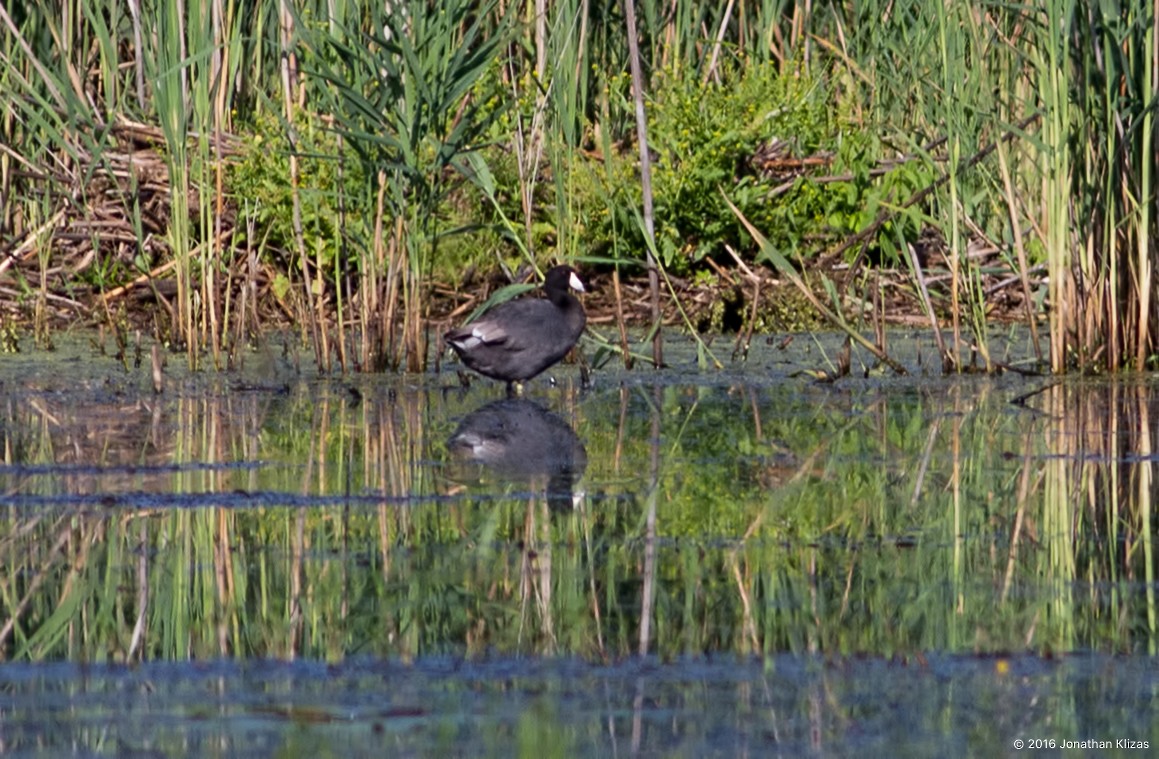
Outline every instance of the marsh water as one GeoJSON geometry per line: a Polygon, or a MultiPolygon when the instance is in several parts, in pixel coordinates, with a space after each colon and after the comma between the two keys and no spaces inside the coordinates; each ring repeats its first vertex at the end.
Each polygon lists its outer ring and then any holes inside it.
{"type": "MultiPolygon", "coordinates": [[[[507,400],[502,385],[478,379],[465,389],[451,364],[424,375],[321,376],[272,347],[248,356],[238,370],[189,374],[171,357],[163,391],[155,394],[147,363],[108,355],[89,339],[60,340],[55,351],[4,355],[0,371],[0,657],[0,751],[13,754],[332,756],[995,756],[1045,750],[1068,756],[1143,755],[1159,746],[1154,717],[1158,678],[1153,494],[1159,384],[1154,377],[1062,380],[1016,374],[943,376],[927,333],[891,334],[911,374],[898,377],[866,366],[855,350],[851,375],[818,383],[841,349],[838,338],[759,339],[745,360],[707,369],[693,345],[671,341],[664,370],[599,366],[586,384],[572,365],[530,382],[523,399],[507,400]]],[[[1034,355],[1024,335],[995,334],[990,350],[1011,364],[1034,355]]]]}

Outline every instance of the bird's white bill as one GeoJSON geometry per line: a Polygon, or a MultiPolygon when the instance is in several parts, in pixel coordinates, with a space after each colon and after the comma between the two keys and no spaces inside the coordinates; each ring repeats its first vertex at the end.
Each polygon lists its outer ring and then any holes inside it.
{"type": "Polygon", "coordinates": [[[586,292],[582,283],[577,274],[574,271],[570,273],[569,280],[569,286],[574,290],[581,292],[586,292]]]}

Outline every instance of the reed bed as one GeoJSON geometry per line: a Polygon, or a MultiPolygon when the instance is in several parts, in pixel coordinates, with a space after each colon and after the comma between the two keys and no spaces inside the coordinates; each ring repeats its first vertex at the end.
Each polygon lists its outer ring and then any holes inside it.
{"type": "MultiPolygon", "coordinates": [[[[147,329],[194,365],[226,366],[271,324],[294,325],[323,370],[422,370],[430,353],[432,331],[451,309],[435,293],[471,285],[471,272],[499,271],[508,280],[557,258],[580,263],[616,284],[649,272],[652,303],[643,317],[653,337],[666,317],[659,290],[677,307],[686,282],[718,285],[743,276],[745,303],[777,301],[782,290],[762,291],[742,270],[799,271],[834,323],[862,332],[903,312],[920,314],[942,335],[945,370],[996,369],[986,338],[995,319],[1015,317],[1048,333],[1043,364],[1054,372],[1152,368],[1156,357],[1155,119],[1157,19],[1148,3],[950,6],[922,1],[814,6],[757,0],[706,6],[687,0],[619,5],[399,0],[389,3],[186,0],[178,5],[37,0],[0,6],[0,79],[8,94],[0,105],[0,309],[8,336],[29,326],[41,346],[64,323],[99,323],[116,330],[147,329]],[[898,300],[882,289],[880,270],[905,273],[898,300]]],[[[607,310],[619,320],[621,352],[632,351],[624,321],[635,311],[617,297],[607,310]]],[[[745,328],[784,329],[800,325],[761,317],[754,305],[745,328]]]]}

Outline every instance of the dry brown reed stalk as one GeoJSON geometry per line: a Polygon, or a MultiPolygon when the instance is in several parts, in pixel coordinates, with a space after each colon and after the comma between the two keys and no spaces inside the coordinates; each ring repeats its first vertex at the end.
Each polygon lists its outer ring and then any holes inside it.
{"type": "Polygon", "coordinates": [[[404,309],[403,314],[403,347],[406,358],[406,368],[408,372],[415,373],[423,371],[426,365],[427,348],[425,327],[429,322],[429,314],[430,308],[429,299],[425,298],[421,271],[416,271],[413,254],[404,267],[402,280],[404,309]]]}
{"type": "Polygon", "coordinates": [[[655,254],[654,203],[652,190],[651,163],[644,98],[644,80],[642,72],[634,0],[626,0],[624,5],[627,27],[626,34],[628,45],[638,147],[639,151],[639,169],[643,203],[643,223],[646,247],[645,253],[651,295],[653,340],[652,360],[655,367],[663,367],[662,318],[660,299],[659,263],[655,254]]]}
{"type": "Polygon", "coordinates": [[[751,297],[751,305],[748,323],[739,329],[734,347],[733,356],[734,360],[739,354],[742,358],[747,359],[759,312],[759,308],[761,285],[761,279],[741,259],[732,246],[725,244],[725,249],[744,276],[753,286],[753,293],[751,297]]]}
{"type": "Polygon", "coordinates": [[[624,312],[619,267],[615,266],[613,270],[612,277],[614,293],[614,299],[616,318],[620,340],[621,352],[625,370],[631,370],[633,363],[633,358],[631,354],[624,312]]]}
{"type": "Polygon", "coordinates": [[[1023,240],[1020,218],[1019,204],[1014,192],[1005,147],[1000,144],[997,151],[1000,172],[1004,189],[1003,197],[1006,203],[1012,232],[1012,240],[1019,267],[1019,281],[1022,289],[1027,323],[1031,333],[1035,354],[1040,364],[1043,360],[1037,326],[1037,315],[1034,310],[1033,301],[1029,281],[1030,267],[1023,240]]]}
{"type": "Polygon", "coordinates": [[[383,319],[385,335],[388,349],[386,355],[390,366],[397,368],[401,362],[401,348],[397,342],[398,326],[398,306],[407,264],[405,246],[403,220],[399,217],[395,217],[391,226],[391,232],[387,242],[387,257],[385,313],[383,319]]]}

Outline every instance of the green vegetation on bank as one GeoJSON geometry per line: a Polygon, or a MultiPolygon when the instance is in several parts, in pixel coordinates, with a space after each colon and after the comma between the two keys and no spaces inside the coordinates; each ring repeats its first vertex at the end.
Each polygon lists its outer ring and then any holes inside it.
{"type": "MultiPolygon", "coordinates": [[[[640,273],[647,249],[624,12],[619,4],[395,0],[389,3],[189,0],[180,4],[32,0],[0,6],[0,197],[0,311],[7,322],[31,323],[43,345],[62,321],[83,320],[126,330],[130,312],[162,341],[185,350],[191,364],[227,365],[239,347],[271,322],[297,324],[322,368],[420,370],[426,361],[435,284],[457,286],[466,271],[510,270],[563,258],[599,272],[640,273]]],[[[1156,358],[1156,245],[1153,52],[1159,23],[1150,4],[949,5],[921,0],[802,8],[791,2],[642,2],[638,6],[658,262],[671,275],[702,279],[745,267],[814,269],[815,286],[837,319],[867,331],[894,304],[904,302],[944,328],[943,365],[956,371],[977,360],[992,369],[986,330],[998,296],[1033,326],[1047,326],[1053,371],[1153,368],[1156,358]]]]}

